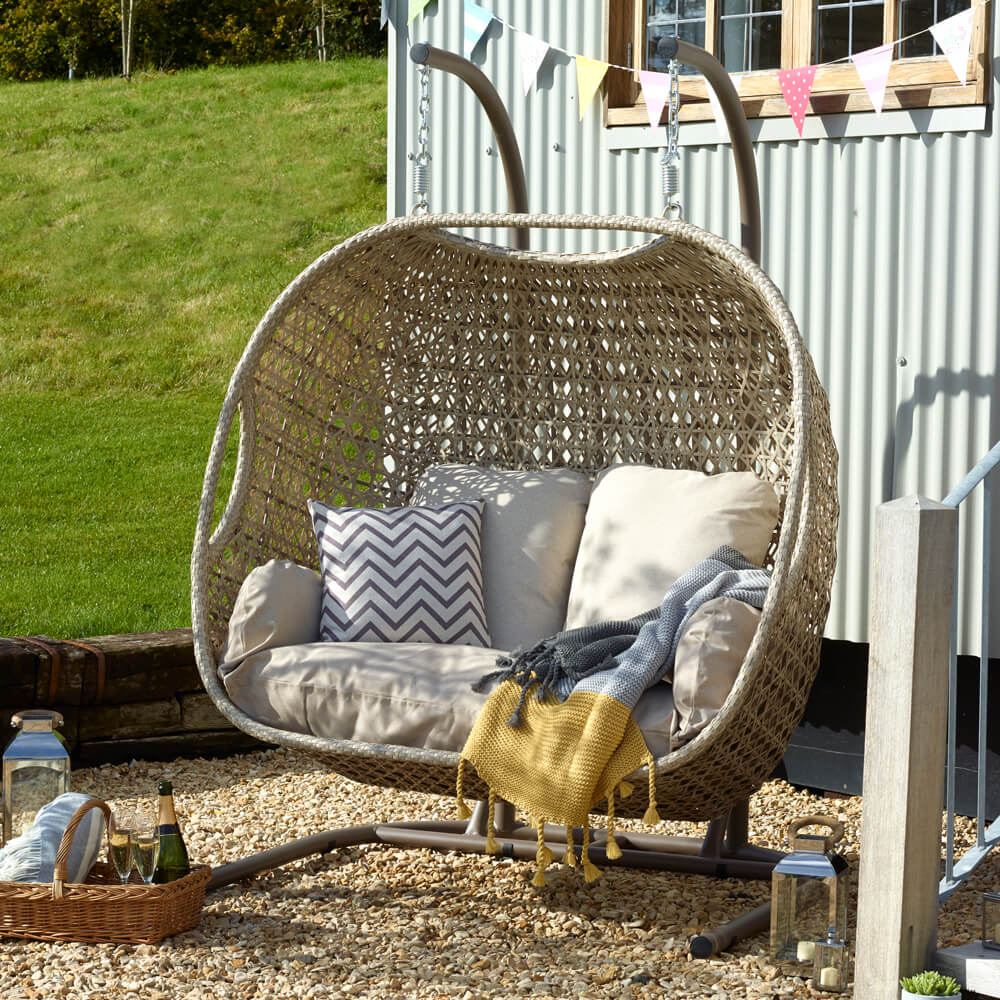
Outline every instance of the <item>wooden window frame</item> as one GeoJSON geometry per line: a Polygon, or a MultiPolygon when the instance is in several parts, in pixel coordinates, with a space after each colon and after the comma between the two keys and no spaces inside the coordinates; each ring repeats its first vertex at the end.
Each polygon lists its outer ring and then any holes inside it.
{"type": "MultiPolygon", "coordinates": [[[[988,4],[974,8],[967,85],[960,86],[946,57],[896,59],[891,66],[884,104],[885,110],[986,104],[989,92],[988,4]]],[[[645,0],[606,0],[607,62],[620,66],[637,66],[645,47],[645,0]]],[[[813,115],[872,111],[871,102],[852,63],[846,63],[817,70],[810,103],[813,115]]],[[[650,124],[636,73],[613,68],[608,71],[605,93],[605,123],[608,127],[650,124]]],[[[783,0],[782,68],[804,67],[812,64],[814,0],[783,0]]],[[[789,112],[778,82],[776,69],[743,73],[740,96],[747,119],[789,116],[789,112]]],[[[713,117],[702,76],[681,76],[681,121],[709,120],[713,117]]],[[[706,0],[706,49],[716,55],[718,41],[717,18],[718,0],[706,0]]],[[[884,39],[892,42],[898,30],[899,0],[886,0],[884,39]]]]}

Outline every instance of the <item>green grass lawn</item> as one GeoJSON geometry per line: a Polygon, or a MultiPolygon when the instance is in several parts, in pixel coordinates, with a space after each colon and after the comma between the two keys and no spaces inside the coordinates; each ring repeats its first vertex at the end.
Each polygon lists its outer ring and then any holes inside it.
{"type": "Polygon", "coordinates": [[[0,634],[39,633],[67,637],[179,627],[190,623],[188,564],[202,476],[226,382],[256,322],[279,292],[310,261],[346,236],[385,217],[386,63],[382,59],[199,71],[134,78],[0,86],[0,557],[0,634]]]}

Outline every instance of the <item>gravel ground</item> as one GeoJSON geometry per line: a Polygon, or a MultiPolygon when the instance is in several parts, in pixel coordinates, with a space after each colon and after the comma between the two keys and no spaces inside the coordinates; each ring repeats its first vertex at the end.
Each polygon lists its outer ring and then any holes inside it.
{"type": "MultiPolygon", "coordinates": [[[[764,934],[706,962],[686,955],[689,936],[767,901],[768,884],[606,868],[602,879],[588,886],[577,871],[551,866],[546,889],[533,889],[529,862],[362,846],[293,865],[207,895],[200,927],[154,946],[56,944],[0,941],[0,996],[6,1000],[83,997],[146,1000],[182,998],[458,998],[703,998],[824,997],[807,980],[786,976],[769,962],[764,934]]],[[[453,802],[430,796],[360,786],[328,772],[316,760],[284,750],[273,750],[222,761],[184,760],[165,765],[140,762],[73,772],[73,788],[100,796],[116,807],[154,798],[157,780],[170,777],[191,860],[215,865],[322,829],[403,818],[453,818],[453,802]]],[[[823,800],[781,782],[771,782],[752,799],[751,835],[764,846],[781,847],[788,821],[816,811],[836,814],[847,826],[844,853],[857,864],[861,799],[823,800]]],[[[980,892],[996,885],[999,865],[992,857],[941,912],[940,944],[945,947],[978,937],[980,892]]],[[[695,825],[668,823],[661,832],[701,832],[695,825]]],[[[964,844],[972,835],[971,824],[961,820],[957,838],[964,844]]]]}

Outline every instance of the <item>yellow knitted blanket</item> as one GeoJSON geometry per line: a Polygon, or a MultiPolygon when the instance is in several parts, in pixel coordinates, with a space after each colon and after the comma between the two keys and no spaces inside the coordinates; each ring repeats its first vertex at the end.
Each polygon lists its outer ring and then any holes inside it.
{"type": "Polygon", "coordinates": [[[572,827],[584,827],[581,860],[587,882],[600,875],[589,859],[589,812],[600,800],[608,800],[607,856],[613,860],[622,856],[614,837],[614,796],[630,794],[632,790],[624,777],[648,763],[650,805],[643,820],[651,824],[659,821],[655,805],[655,762],[627,706],[607,695],[588,691],[573,691],[564,702],[550,695],[539,702],[533,689],[520,705],[521,724],[513,728],[508,722],[521,701],[521,685],[507,679],[494,690],[482,708],[464,748],[459,773],[459,815],[466,818],[470,813],[463,799],[464,764],[471,763],[490,788],[487,851],[494,853],[498,848],[493,835],[494,801],[498,795],[520,809],[538,829],[537,871],[532,882],[540,887],[545,885],[544,869],[554,857],[544,844],[544,823],[551,822],[567,826],[567,846],[563,862],[575,866],[577,857],[572,845],[572,827]]]}

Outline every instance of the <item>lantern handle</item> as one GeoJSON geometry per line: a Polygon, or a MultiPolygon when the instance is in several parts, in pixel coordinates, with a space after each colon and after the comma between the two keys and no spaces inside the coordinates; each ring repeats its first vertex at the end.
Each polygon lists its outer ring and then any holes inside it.
{"type": "Polygon", "coordinates": [[[52,720],[53,729],[60,727],[64,724],[63,716],[58,711],[45,709],[30,709],[20,711],[13,715],[11,719],[11,726],[19,726],[28,721],[33,721],[52,720]]]}
{"type": "Polygon", "coordinates": [[[794,845],[794,841],[802,828],[813,825],[827,827],[831,832],[824,838],[826,851],[833,851],[835,844],[844,839],[845,829],[844,824],[833,816],[812,815],[793,820],[788,826],[787,835],[790,843],[794,845]]]}
{"type": "Polygon", "coordinates": [[[111,815],[110,807],[103,800],[92,798],[79,806],[70,819],[63,834],[55,861],[53,877],[52,894],[54,899],[63,899],[63,887],[66,879],[68,860],[76,830],[87,812],[95,808],[101,809],[104,814],[106,829],[110,821],[111,815]]]}

